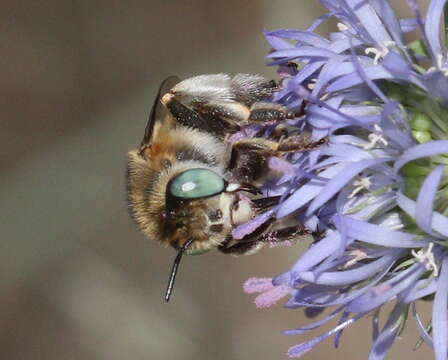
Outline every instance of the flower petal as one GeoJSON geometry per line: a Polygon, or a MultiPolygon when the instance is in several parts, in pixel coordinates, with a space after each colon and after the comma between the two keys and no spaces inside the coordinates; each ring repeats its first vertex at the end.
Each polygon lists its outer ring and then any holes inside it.
{"type": "MultiPolygon", "coordinates": [[[[277,212],[277,218],[281,218],[290,214],[300,208],[306,204],[315,197],[321,192],[324,185],[322,181],[311,180],[302,186],[290,196],[279,206],[279,210],[277,212]]],[[[320,177],[324,178],[329,179],[333,177],[340,172],[347,165],[343,163],[339,163],[330,167],[319,174],[320,177]]]]}
{"type": "Polygon", "coordinates": [[[312,349],[316,345],[327,338],[341,330],[352,324],[366,315],[366,313],[361,313],[350,319],[338,325],[338,326],[331,330],[311,340],[295,346],[291,347],[288,351],[288,357],[295,358],[300,357],[312,349]]]}
{"type": "Polygon", "coordinates": [[[415,239],[415,235],[394,230],[389,229],[385,227],[358,220],[348,216],[342,216],[342,221],[344,222],[347,229],[347,235],[356,239],[362,241],[376,245],[388,247],[407,248],[423,247],[427,245],[427,241],[417,240],[415,239]]]}
{"type": "Polygon", "coordinates": [[[417,145],[405,151],[401,157],[395,162],[394,167],[394,171],[397,173],[405,164],[409,162],[417,159],[440,154],[448,153],[448,140],[437,140],[417,145]]]}
{"type": "Polygon", "coordinates": [[[448,344],[448,315],[447,311],[448,301],[448,256],[443,261],[438,283],[438,288],[435,295],[432,316],[434,351],[436,360],[447,360],[448,344]]]}
{"type": "MultiPolygon", "coordinates": [[[[445,237],[448,237],[448,217],[444,216],[437,212],[433,212],[432,217],[431,228],[437,232],[445,237]]],[[[407,213],[413,218],[415,219],[417,206],[415,201],[411,200],[402,193],[398,191],[397,196],[397,204],[401,209],[407,213]]]]}
{"type": "Polygon", "coordinates": [[[427,19],[430,20],[425,22],[425,31],[427,39],[434,57],[435,58],[440,54],[445,54],[447,50],[442,49],[442,45],[440,41],[440,33],[441,21],[443,10],[446,0],[432,0],[429,5],[427,12],[427,19]]]}
{"type": "Polygon", "coordinates": [[[433,204],[436,193],[441,179],[442,179],[444,168],[444,166],[437,166],[426,178],[421,187],[418,196],[416,204],[416,209],[415,218],[416,222],[423,230],[429,234],[433,234],[431,227],[433,211],[433,204]]]}
{"type": "Polygon", "coordinates": [[[344,307],[342,306],[335,310],[327,316],[323,318],[318,321],[308,324],[305,326],[300,328],[289,330],[284,330],[282,333],[286,335],[301,335],[317,328],[323,325],[334,318],[342,311],[344,307]]]}
{"type": "Polygon", "coordinates": [[[337,232],[330,231],[326,237],[310,247],[304,255],[300,257],[298,261],[294,264],[291,270],[278,276],[274,278],[273,283],[275,285],[282,283],[291,281],[296,279],[299,273],[305,271],[309,269],[313,266],[319,263],[332,253],[338,248],[341,237],[337,232]]]}
{"type": "Polygon", "coordinates": [[[348,184],[351,179],[367,168],[386,162],[390,160],[390,158],[381,158],[377,159],[371,159],[358,161],[346,166],[340,173],[335,176],[325,185],[320,193],[314,198],[312,202],[309,206],[307,210],[307,215],[311,215],[313,213],[321,206],[337,193],[341,189],[348,184]]]}
{"type": "Polygon", "coordinates": [[[372,289],[368,292],[357,298],[347,305],[347,310],[353,312],[364,312],[369,311],[382,305],[393,298],[400,293],[408,288],[426,271],[424,267],[419,264],[414,264],[417,266],[412,266],[390,280],[383,283],[372,289]]]}
{"type": "Polygon", "coordinates": [[[412,306],[412,311],[414,316],[416,320],[417,329],[421,337],[429,346],[433,347],[433,342],[432,338],[428,333],[424,326],[418,313],[417,312],[415,303],[413,303],[412,306]]]}
{"type": "Polygon", "coordinates": [[[386,356],[399,332],[403,324],[403,319],[408,311],[408,305],[400,302],[398,302],[395,306],[388,318],[387,322],[381,332],[377,338],[374,342],[369,355],[369,360],[383,360],[386,356]]]}
{"type": "Polygon", "coordinates": [[[395,261],[401,252],[394,250],[375,261],[352,270],[328,272],[324,272],[319,274],[309,271],[300,273],[299,275],[301,279],[305,281],[323,285],[333,285],[331,286],[352,284],[366,279],[374,275],[386,267],[387,267],[395,261]]]}

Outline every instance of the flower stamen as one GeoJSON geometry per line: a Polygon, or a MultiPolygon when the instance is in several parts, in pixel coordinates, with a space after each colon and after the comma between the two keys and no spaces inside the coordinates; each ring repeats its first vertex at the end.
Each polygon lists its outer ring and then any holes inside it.
{"type": "Polygon", "coordinates": [[[437,264],[436,264],[433,252],[434,243],[430,242],[426,250],[426,252],[423,248],[418,251],[412,250],[411,252],[415,259],[419,262],[425,265],[426,270],[430,271],[432,272],[432,276],[437,277],[439,273],[439,270],[437,264]]]}
{"type": "Polygon", "coordinates": [[[338,30],[342,32],[347,30],[349,29],[347,25],[343,24],[345,23],[338,22],[337,25],[338,30]]]}
{"type": "Polygon", "coordinates": [[[374,47],[369,47],[365,49],[365,54],[368,55],[371,53],[374,54],[374,58],[373,62],[376,66],[378,63],[380,59],[385,57],[389,52],[389,47],[393,47],[397,44],[393,41],[386,41],[380,50],[374,47]]]}
{"type": "Polygon", "coordinates": [[[360,249],[356,249],[351,251],[347,254],[350,256],[353,256],[353,258],[346,262],[342,267],[342,269],[346,269],[354,265],[360,261],[365,259],[369,257],[366,252],[360,249]]]}
{"type": "Polygon", "coordinates": [[[383,133],[381,127],[377,124],[375,124],[374,127],[375,132],[372,133],[368,135],[368,138],[369,142],[367,143],[359,144],[357,143],[353,143],[353,145],[363,148],[365,150],[369,150],[373,149],[378,146],[377,145],[377,144],[381,144],[385,146],[388,146],[388,141],[384,138],[383,133]]]}
{"type": "Polygon", "coordinates": [[[369,178],[367,177],[360,177],[353,182],[354,189],[353,190],[348,197],[350,199],[357,195],[360,192],[364,190],[370,190],[370,188],[372,184],[369,178]]]}

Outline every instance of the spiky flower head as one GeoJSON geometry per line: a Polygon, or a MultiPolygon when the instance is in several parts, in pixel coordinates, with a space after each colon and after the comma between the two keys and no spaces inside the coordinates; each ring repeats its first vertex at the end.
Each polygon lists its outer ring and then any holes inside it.
{"type": "Polygon", "coordinates": [[[413,19],[398,19],[387,0],[321,0],[330,13],[318,19],[306,30],[285,29],[267,32],[266,37],[273,49],[269,56],[272,65],[278,65],[283,89],[276,94],[276,100],[292,109],[305,108],[305,116],[290,122],[291,126],[311,134],[315,140],[328,137],[328,144],[308,153],[291,155],[284,164],[280,158],[271,160],[270,166],[285,173],[269,190],[283,195],[280,205],[241,228],[235,230],[235,235],[249,231],[271,216],[279,218],[293,214],[299,222],[311,229],[326,232],[322,239],[314,241],[291,268],[272,278],[252,278],[245,283],[245,290],[250,293],[259,292],[256,302],[259,307],[267,307],[285,296],[289,296],[285,306],[291,309],[304,309],[306,314],[315,316],[330,307],[330,314],[304,327],[284,332],[290,335],[299,335],[318,328],[334,318],[339,318],[336,327],[310,341],[293,346],[288,352],[289,357],[300,357],[321,341],[333,335],[337,346],[343,329],[369,314],[373,314],[374,338],[368,359],[383,359],[404,327],[411,309],[422,339],[434,348],[436,360],[446,360],[448,351],[448,171],[448,57],[445,33],[441,33],[445,0],[432,0],[424,18],[414,0],[407,1],[414,15],[413,19]],[[422,324],[415,305],[422,299],[433,301],[433,315],[430,324],[422,324]],[[317,26],[330,17],[338,18],[338,29],[325,38],[313,32],[317,26]],[[378,316],[380,308],[387,303],[395,304],[384,325],[380,330],[378,316]],[[411,42],[408,32],[418,32],[418,39],[411,42]]]}

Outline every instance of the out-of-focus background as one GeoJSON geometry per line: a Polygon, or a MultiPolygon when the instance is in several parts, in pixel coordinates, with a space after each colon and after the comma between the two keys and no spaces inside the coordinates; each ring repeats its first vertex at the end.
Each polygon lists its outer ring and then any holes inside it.
{"type": "MultiPolygon", "coordinates": [[[[162,299],[174,252],[145,239],[129,219],[125,203],[124,172],[127,151],[139,144],[156,89],[163,78],[174,73],[184,77],[202,73],[235,72],[259,73],[274,78],[275,70],[265,67],[264,56],[269,49],[262,36],[262,30],[283,27],[304,28],[325,11],[316,1],[282,0],[181,1],[119,0],[39,1],[18,0],[0,3],[0,146],[0,208],[1,240],[0,263],[0,332],[2,359],[84,359],[153,359],[227,359],[283,359],[287,348],[310,337],[285,337],[279,331],[305,324],[306,320],[299,311],[286,310],[279,306],[263,310],[256,310],[251,296],[243,294],[241,284],[249,277],[274,275],[288,268],[302,251],[301,247],[266,249],[256,255],[237,259],[217,253],[184,259],[171,303],[166,304],[162,299]]],[[[307,359],[365,359],[370,342],[370,324],[366,321],[347,330],[340,349],[334,353],[329,340],[308,355],[307,359]]],[[[411,325],[389,358],[394,359],[420,359],[428,356],[428,349],[411,352],[417,334],[411,325]]]]}

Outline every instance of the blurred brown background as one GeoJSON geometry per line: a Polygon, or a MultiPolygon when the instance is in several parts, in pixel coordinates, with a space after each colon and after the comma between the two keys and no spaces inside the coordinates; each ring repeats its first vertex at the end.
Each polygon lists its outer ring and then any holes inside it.
{"type": "MultiPolygon", "coordinates": [[[[308,337],[285,337],[279,331],[306,324],[301,312],[278,307],[257,311],[250,296],[243,294],[241,284],[250,276],[272,276],[289,267],[301,251],[300,246],[265,250],[254,256],[237,259],[217,253],[184,258],[172,301],[166,305],[162,299],[174,252],[149,242],[135,228],[128,216],[125,203],[124,176],[126,152],[141,141],[150,103],[161,80],[172,73],[184,77],[200,73],[235,72],[261,73],[274,78],[274,69],[264,67],[264,56],[269,49],[262,36],[262,30],[283,27],[303,28],[324,11],[315,1],[285,0],[281,1],[150,1],[137,0],[19,1],[0,2],[0,95],[1,132],[0,220],[2,233],[0,257],[1,297],[0,307],[1,359],[86,359],[180,359],[263,359],[284,359],[288,347],[302,341],[308,337]]],[[[370,341],[370,325],[367,321],[346,331],[340,350],[333,352],[330,340],[305,357],[309,359],[365,359],[370,341]]],[[[428,350],[410,351],[417,337],[411,325],[401,341],[394,349],[390,359],[419,359],[429,355],[428,350]]]]}

